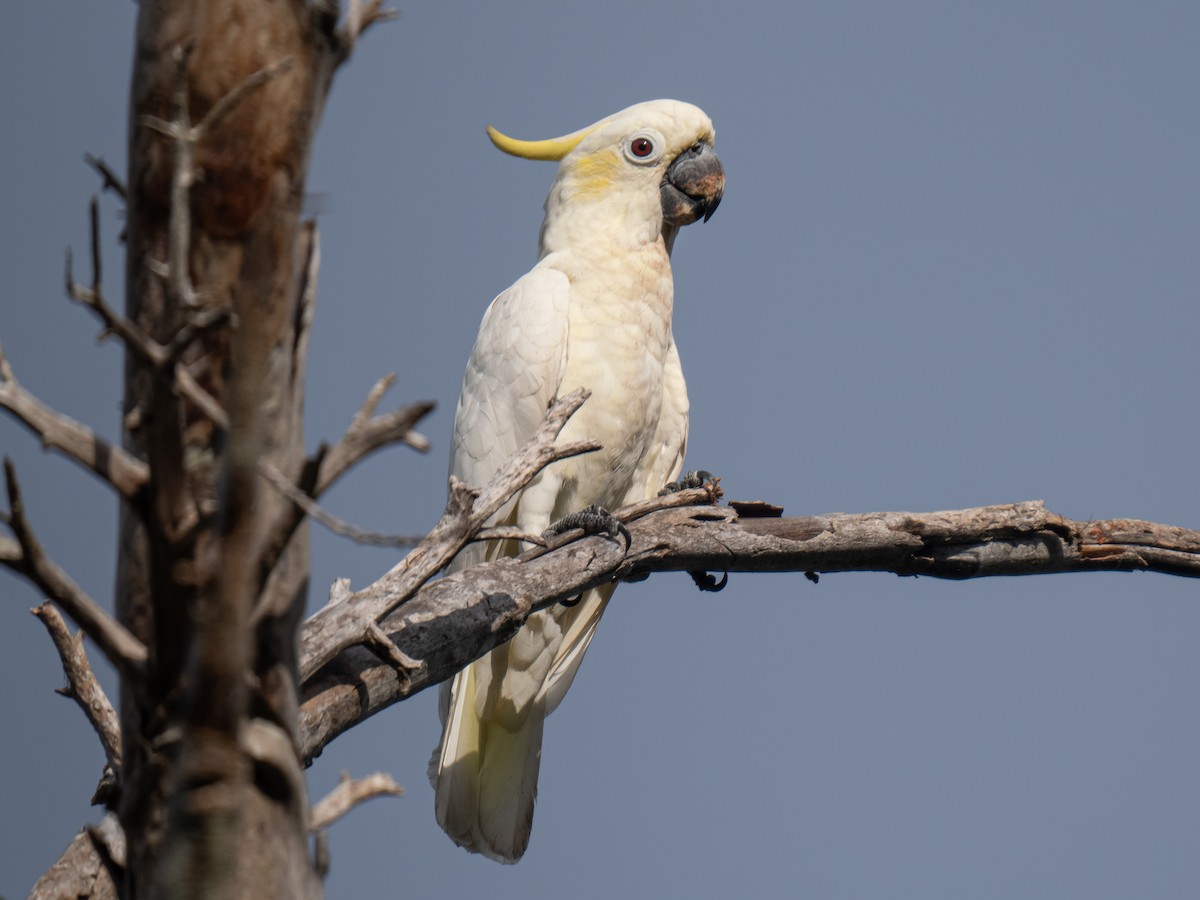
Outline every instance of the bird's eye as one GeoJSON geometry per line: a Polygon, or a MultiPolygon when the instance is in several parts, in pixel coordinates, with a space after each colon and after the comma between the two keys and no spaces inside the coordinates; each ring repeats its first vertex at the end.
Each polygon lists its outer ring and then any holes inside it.
{"type": "Polygon", "coordinates": [[[659,133],[651,129],[641,129],[628,137],[625,142],[624,151],[627,159],[631,162],[641,165],[646,165],[656,163],[662,158],[665,146],[665,141],[659,133]]]}

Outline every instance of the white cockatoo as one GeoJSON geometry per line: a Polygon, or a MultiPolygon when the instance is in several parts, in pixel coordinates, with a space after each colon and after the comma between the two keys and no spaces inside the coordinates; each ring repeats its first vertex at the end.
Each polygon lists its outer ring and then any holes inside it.
{"type": "MultiPolygon", "coordinates": [[[[673,283],[669,256],[678,227],[712,215],[723,195],[724,171],[713,150],[714,132],[710,119],[698,107],[671,99],[639,103],[564,137],[541,141],[512,140],[489,126],[488,133],[497,148],[520,157],[560,162],[546,202],[537,265],[489,305],[465,371],[453,429],[451,475],[480,487],[530,438],[552,400],[582,386],[593,394],[568,423],[561,440],[598,440],[604,449],[551,464],[495,518],[537,534],[563,516],[596,503],[611,509],[651,496],[679,474],[686,444],[688,400],[672,329],[673,283]]],[[[438,822],[458,845],[500,861],[516,862],[527,848],[532,822],[544,718],[556,708],[571,683],[612,591],[611,587],[587,592],[578,603],[533,614],[513,639],[471,664],[441,689],[443,736],[430,764],[438,822]]],[[[488,550],[469,548],[455,563],[456,570],[518,547],[492,545],[488,550]]]]}

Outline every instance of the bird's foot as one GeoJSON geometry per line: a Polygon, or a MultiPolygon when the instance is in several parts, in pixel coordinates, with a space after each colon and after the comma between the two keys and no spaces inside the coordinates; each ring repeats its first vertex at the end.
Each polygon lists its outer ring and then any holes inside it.
{"type": "Polygon", "coordinates": [[[697,488],[705,488],[718,499],[720,496],[719,477],[706,470],[699,469],[686,472],[676,481],[669,482],[658,492],[658,496],[663,496],[685,490],[697,488]]]}
{"type": "MultiPolygon", "coordinates": [[[[622,536],[625,541],[626,553],[631,545],[631,534],[628,528],[605,508],[593,503],[584,509],[567,515],[553,523],[542,534],[542,538],[547,541],[557,536],[576,529],[582,529],[585,535],[606,534],[613,537],[622,536]]],[[[584,595],[580,594],[570,599],[560,601],[560,605],[567,608],[576,607],[584,595]]]]}
{"type": "Polygon", "coordinates": [[[699,590],[703,592],[719,592],[724,589],[728,582],[728,572],[724,572],[719,582],[712,573],[702,570],[690,570],[688,573],[693,580],[699,590]]]}
{"type": "Polygon", "coordinates": [[[593,503],[584,509],[567,515],[553,523],[542,534],[543,539],[548,541],[554,537],[575,529],[582,529],[585,535],[606,534],[613,537],[624,537],[626,552],[631,544],[631,534],[628,528],[605,508],[593,503]]]}
{"type": "MultiPolygon", "coordinates": [[[[662,496],[694,488],[706,488],[713,497],[714,502],[720,497],[719,478],[706,470],[701,469],[689,471],[676,481],[667,483],[658,495],[662,496]]],[[[724,573],[720,580],[710,573],[702,570],[695,570],[688,573],[700,591],[708,592],[719,592],[728,584],[728,572],[724,573]]]]}

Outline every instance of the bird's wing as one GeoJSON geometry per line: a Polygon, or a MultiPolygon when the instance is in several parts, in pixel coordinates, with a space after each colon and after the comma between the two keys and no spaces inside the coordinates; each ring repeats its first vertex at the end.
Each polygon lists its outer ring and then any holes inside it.
{"type": "MultiPolygon", "coordinates": [[[[465,372],[456,413],[452,441],[450,474],[475,487],[484,486],[512,454],[519,450],[535,432],[558,389],[566,363],[570,284],[566,275],[555,269],[539,265],[494,299],[485,314],[465,372]]],[[[486,550],[478,544],[462,553],[454,566],[457,570],[485,559],[486,550]]],[[[494,522],[509,521],[516,499],[496,514],[494,522]]],[[[529,496],[524,503],[533,504],[536,498],[529,496]]]]}
{"type": "MultiPolygon", "coordinates": [[[[561,271],[540,265],[494,299],[485,314],[466,369],[455,418],[451,456],[451,474],[474,487],[482,487],[533,434],[558,390],[566,364],[570,281],[561,271]]],[[[487,705],[487,689],[477,681],[490,675],[490,661],[505,663],[510,648],[506,646],[468,667],[442,687],[440,709],[446,729],[429,770],[437,788],[437,820],[457,843],[505,862],[520,858],[528,838],[536,781],[543,712],[530,716],[528,706],[523,711],[524,726],[513,730],[490,727],[490,715],[478,715],[476,706],[487,705]],[[503,774],[492,779],[487,773],[498,766],[503,774]]],[[[519,522],[532,531],[548,526],[557,490],[554,475],[545,472],[494,516],[494,522],[519,522]]],[[[513,550],[496,541],[487,546],[476,544],[460,553],[452,568],[459,569],[513,550]]],[[[531,677],[523,693],[534,695],[542,679],[531,677]]],[[[521,681],[527,674],[519,671],[515,675],[521,681]]]]}

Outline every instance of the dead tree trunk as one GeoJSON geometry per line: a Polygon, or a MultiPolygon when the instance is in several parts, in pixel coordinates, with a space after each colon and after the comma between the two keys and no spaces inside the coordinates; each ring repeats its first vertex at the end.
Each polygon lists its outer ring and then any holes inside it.
{"type": "Polygon", "coordinates": [[[126,897],[315,897],[322,893],[308,854],[308,803],[295,740],[297,697],[295,637],[307,585],[309,553],[306,529],[289,526],[291,506],[257,477],[264,462],[298,482],[303,476],[303,382],[316,248],[313,230],[300,219],[310,149],[334,68],[343,52],[331,10],[322,4],[161,0],[140,6],[130,99],[126,289],[126,317],[153,352],[127,347],[124,400],[125,447],[148,464],[149,478],[121,514],[117,617],[147,648],[144,679],[123,681],[121,708],[124,771],[118,812],[126,840],[126,897]]]}

